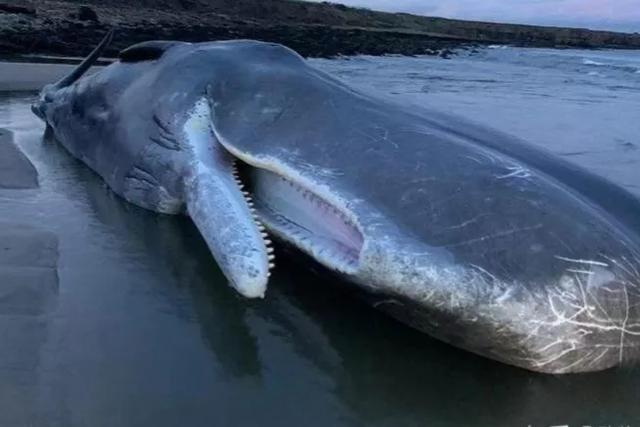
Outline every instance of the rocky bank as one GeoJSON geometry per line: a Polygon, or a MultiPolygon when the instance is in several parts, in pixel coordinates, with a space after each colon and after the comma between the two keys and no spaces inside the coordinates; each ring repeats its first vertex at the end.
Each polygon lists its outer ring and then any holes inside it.
{"type": "Polygon", "coordinates": [[[0,0],[0,55],[6,57],[26,54],[79,56],[85,54],[109,28],[116,28],[117,35],[109,54],[114,56],[118,50],[135,42],[152,39],[170,39],[197,41],[248,38],[283,43],[305,56],[323,57],[357,54],[437,54],[446,56],[456,47],[484,44],[510,44],[522,46],[609,48],[640,48],[640,35],[590,30],[475,22],[378,12],[329,3],[315,3],[287,0],[140,0],[135,2],[123,0],[9,1],[0,0]]]}

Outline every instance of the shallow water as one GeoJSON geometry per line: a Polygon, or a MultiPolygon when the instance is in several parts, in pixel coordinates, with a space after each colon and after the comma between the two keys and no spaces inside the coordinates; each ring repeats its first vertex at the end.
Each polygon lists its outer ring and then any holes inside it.
{"type": "MultiPolygon", "coordinates": [[[[47,313],[37,318],[0,317],[0,425],[15,426],[206,426],[284,425],[307,426],[459,426],[640,425],[640,370],[621,370],[585,375],[557,377],[538,375],[504,366],[449,347],[401,325],[363,304],[331,279],[308,272],[309,265],[296,265],[293,257],[280,253],[278,265],[265,301],[245,301],[229,289],[194,227],[184,218],[158,216],[129,205],[112,194],[99,178],[55,144],[41,141],[42,126],[29,111],[30,94],[0,95],[0,126],[15,130],[18,143],[40,171],[40,190],[0,191],[0,218],[40,224],[60,235],[59,287],[47,313]]],[[[640,75],[630,71],[640,64],[640,53],[495,49],[447,61],[429,58],[358,58],[334,61],[312,60],[314,64],[360,87],[383,92],[405,102],[434,105],[489,124],[543,146],[640,194],[640,75]],[[615,66],[591,65],[586,60],[615,66]]]]}
{"type": "Polygon", "coordinates": [[[543,147],[619,184],[640,197],[640,51],[595,51],[509,48],[496,46],[496,49],[484,49],[475,54],[463,54],[450,60],[428,57],[415,59],[400,57],[375,58],[365,56],[340,60],[312,60],[315,65],[364,90],[384,93],[401,102],[434,107],[463,116],[519,137],[533,144],[543,147]]]}

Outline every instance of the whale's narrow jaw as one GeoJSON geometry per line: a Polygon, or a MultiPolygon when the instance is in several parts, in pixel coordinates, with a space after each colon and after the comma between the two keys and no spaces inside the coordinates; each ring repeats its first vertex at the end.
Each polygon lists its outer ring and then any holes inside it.
{"type": "Polygon", "coordinates": [[[243,189],[244,185],[238,177],[234,158],[218,144],[211,130],[208,119],[209,109],[207,102],[201,100],[194,105],[184,125],[184,136],[191,158],[191,163],[184,181],[187,211],[202,235],[216,261],[232,287],[245,297],[252,298],[264,297],[274,258],[267,234],[256,216],[249,193],[243,189]]]}
{"type": "Polygon", "coordinates": [[[218,264],[232,287],[247,298],[261,298],[265,295],[274,257],[267,234],[255,214],[250,196],[242,191],[242,184],[236,181],[233,164],[226,162],[216,169],[203,167],[187,182],[189,196],[187,200],[188,213],[201,233],[218,264]],[[230,166],[222,169],[226,165],[230,166]]]}
{"type": "Polygon", "coordinates": [[[349,212],[324,198],[303,183],[277,172],[244,164],[240,168],[240,180],[244,183],[254,202],[256,215],[270,232],[306,253],[329,269],[348,275],[356,274],[359,268],[360,256],[364,243],[364,236],[349,212]]]}

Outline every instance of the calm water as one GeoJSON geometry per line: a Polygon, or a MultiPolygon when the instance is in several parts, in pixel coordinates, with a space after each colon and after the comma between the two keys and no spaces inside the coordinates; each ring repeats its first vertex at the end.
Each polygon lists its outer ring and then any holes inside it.
{"type": "MultiPolygon", "coordinates": [[[[41,141],[42,126],[29,111],[30,93],[0,96],[0,126],[15,130],[18,143],[40,171],[41,189],[25,191],[0,191],[0,217],[40,224],[56,232],[60,237],[59,287],[47,313],[38,318],[0,317],[0,426],[482,426],[619,425],[640,426],[640,370],[622,370],[578,376],[557,377],[537,375],[491,362],[444,345],[383,316],[344,291],[344,285],[310,272],[308,265],[298,265],[290,254],[280,253],[279,265],[265,301],[245,301],[229,289],[194,227],[185,218],[161,217],[122,202],[92,173],[56,145],[41,141]]],[[[515,134],[558,153],[640,194],[640,53],[624,53],[502,49],[497,48],[451,60],[365,57],[337,61],[313,60],[314,64],[366,90],[377,90],[410,103],[436,105],[515,134]]]]}

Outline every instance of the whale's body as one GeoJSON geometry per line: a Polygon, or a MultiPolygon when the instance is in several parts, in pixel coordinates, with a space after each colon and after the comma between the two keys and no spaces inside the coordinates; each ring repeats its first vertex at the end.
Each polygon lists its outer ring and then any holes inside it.
{"type": "Polygon", "coordinates": [[[149,42],[124,50],[120,60],[91,76],[45,89],[34,109],[52,128],[57,139],[74,155],[98,173],[115,192],[134,204],[162,213],[186,213],[191,216],[232,285],[247,297],[264,295],[272,256],[261,226],[372,295],[377,307],[432,335],[463,348],[500,361],[536,371],[560,373],[600,370],[637,359],[640,340],[640,240],[638,236],[638,201],[618,188],[507,136],[434,111],[410,109],[357,92],[305,63],[297,54],[279,45],[248,41],[202,43],[149,42]]]}

